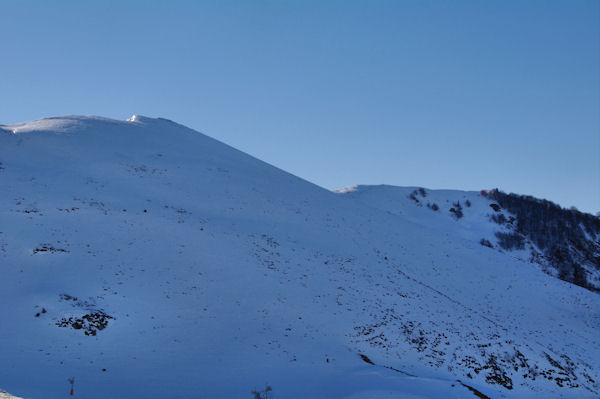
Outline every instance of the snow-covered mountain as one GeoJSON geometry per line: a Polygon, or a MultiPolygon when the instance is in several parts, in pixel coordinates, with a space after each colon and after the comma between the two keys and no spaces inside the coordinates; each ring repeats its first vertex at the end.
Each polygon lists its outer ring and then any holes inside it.
{"type": "Polygon", "coordinates": [[[147,398],[250,397],[250,391],[270,385],[276,398],[432,398],[489,397],[493,398],[594,397],[600,395],[599,294],[559,279],[530,260],[530,247],[504,249],[497,232],[515,233],[511,226],[491,222],[498,200],[482,193],[364,185],[332,193],[174,122],[136,116],[125,122],[96,117],[69,116],[0,127],[0,269],[2,273],[0,300],[0,387],[22,398],[58,398],[69,394],[69,378],[75,377],[74,396],[89,398],[147,398]]]}
{"type": "Polygon", "coordinates": [[[482,190],[478,194],[446,190],[429,190],[413,187],[397,187],[381,185],[348,187],[337,191],[376,208],[408,218],[424,226],[436,227],[455,235],[459,233],[470,240],[541,266],[546,273],[596,292],[600,292],[600,217],[580,212],[574,208],[564,209],[549,201],[522,195],[506,194],[498,190],[482,190]],[[472,207],[471,199],[480,197],[491,201],[475,201],[478,206],[472,207]]]}

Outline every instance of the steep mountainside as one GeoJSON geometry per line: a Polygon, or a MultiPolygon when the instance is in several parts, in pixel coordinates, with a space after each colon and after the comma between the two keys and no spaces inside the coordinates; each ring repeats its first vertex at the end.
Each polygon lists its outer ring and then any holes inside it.
{"type": "Polygon", "coordinates": [[[466,225],[470,238],[484,246],[505,252],[510,256],[518,256],[524,260],[541,265],[544,272],[593,291],[600,291],[600,218],[574,209],[563,209],[554,203],[529,196],[504,193],[496,189],[487,191],[483,190],[478,194],[444,190],[429,191],[423,188],[383,186],[357,186],[338,190],[338,192],[357,199],[366,204],[382,210],[410,217],[416,211],[412,219],[424,226],[434,226],[443,221],[452,220],[459,223],[451,223],[445,227],[449,231],[462,228],[466,225]],[[482,202],[483,208],[471,207],[471,199],[480,197],[490,200],[482,202]]]}
{"type": "Polygon", "coordinates": [[[497,214],[492,217],[493,222],[507,226],[511,233],[498,236],[500,245],[507,250],[526,247],[531,251],[531,260],[542,265],[551,267],[550,272],[564,280],[595,291],[600,291],[600,218],[589,214],[582,213],[575,209],[563,209],[550,201],[537,199],[530,196],[506,194],[496,189],[482,192],[483,195],[496,201],[502,209],[497,209],[497,214]],[[501,210],[516,216],[506,218],[501,210]]]}
{"type": "Polygon", "coordinates": [[[454,398],[484,395],[494,398],[599,397],[600,295],[551,276],[531,264],[526,249],[504,253],[480,244],[482,238],[497,246],[497,231],[512,232],[509,226],[488,222],[493,200],[471,192],[418,190],[392,187],[360,187],[335,194],[260,161],[197,132],[167,120],[135,117],[125,122],[96,117],[69,116],[0,127],[0,268],[3,278],[0,293],[0,387],[22,398],[59,398],[69,393],[68,378],[75,378],[75,396],[90,398],[146,398],[250,397],[250,390],[270,384],[277,398],[454,398]]]}

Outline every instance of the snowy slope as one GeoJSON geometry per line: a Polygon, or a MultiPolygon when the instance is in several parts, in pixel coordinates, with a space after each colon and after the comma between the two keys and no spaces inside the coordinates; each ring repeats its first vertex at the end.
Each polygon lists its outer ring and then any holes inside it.
{"type": "Polygon", "coordinates": [[[2,390],[0,390],[0,399],[22,399],[9,394],[6,392],[2,390]]]}
{"type": "Polygon", "coordinates": [[[492,248],[527,262],[534,263],[548,274],[600,293],[600,218],[571,209],[563,209],[549,201],[521,195],[512,194],[508,195],[497,190],[470,192],[451,190],[428,190],[416,187],[370,186],[345,187],[337,192],[371,207],[395,214],[431,229],[461,237],[468,241],[492,248]]]}
{"type": "MultiPolygon", "coordinates": [[[[490,221],[490,216],[496,213],[491,206],[495,202],[482,196],[479,192],[452,190],[431,190],[418,187],[402,187],[383,185],[372,186],[361,185],[344,188],[336,191],[344,197],[395,216],[399,216],[430,231],[434,231],[443,236],[451,235],[455,239],[461,240],[463,244],[469,247],[480,246],[482,239],[487,241],[497,248],[495,232],[506,231],[506,228],[490,221]],[[459,208],[461,215],[456,215],[459,208]]],[[[519,251],[510,251],[509,255],[527,261],[530,256],[527,250],[519,251]]]]}
{"type": "Polygon", "coordinates": [[[480,245],[478,239],[494,236],[491,226],[476,221],[489,211],[489,202],[476,193],[427,191],[427,197],[445,209],[443,215],[391,191],[408,189],[386,187],[383,193],[359,195],[360,190],[335,194],[273,167],[199,133],[167,120],[138,117],[123,122],[97,117],[68,116],[0,127],[0,264],[3,278],[0,293],[0,387],[23,398],[59,398],[69,391],[68,377],[75,377],[75,394],[87,398],[147,398],[245,397],[268,382],[277,398],[357,398],[374,397],[443,398],[476,396],[463,383],[493,398],[598,397],[600,296],[551,277],[519,259],[480,245]],[[458,221],[445,207],[461,197],[472,202],[458,221]]]}

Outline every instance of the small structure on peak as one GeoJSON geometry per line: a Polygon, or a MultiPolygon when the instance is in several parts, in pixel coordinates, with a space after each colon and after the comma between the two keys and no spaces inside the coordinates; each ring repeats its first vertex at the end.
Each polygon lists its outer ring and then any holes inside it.
{"type": "Polygon", "coordinates": [[[252,399],[267,399],[272,398],[272,393],[271,395],[268,393],[272,392],[272,388],[270,386],[266,385],[265,384],[265,389],[261,391],[254,390],[253,389],[251,393],[252,395],[252,399]]]}

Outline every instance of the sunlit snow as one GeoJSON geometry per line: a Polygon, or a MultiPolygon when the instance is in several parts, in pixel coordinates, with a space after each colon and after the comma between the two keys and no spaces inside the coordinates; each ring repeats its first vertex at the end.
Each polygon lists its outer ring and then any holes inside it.
{"type": "Polygon", "coordinates": [[[481,238],[492,240],[498,227],[488,221],[489,201],[475,192],[425,190],[417,202],[409,197],[416,188],[358,186],[338,192],[328,191],[169,120],[134,116],[125,122],[97,117],[68,116],[0,127],[0,265],[3,274],[0,295],[0,388],[21,397],[53,399],[68,396],[68,378],[75,377],[74,398],[249,398],[251,390],[270,385],[276,398],[474,398],[473,389],[493,398],[591,398],[600,395],[599,295],[549,276],[518,253],[506,253],[478,244],[481,238]],[[459,220],[448,210],[454,201],[468,201],[459,220]]]}

